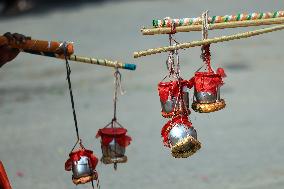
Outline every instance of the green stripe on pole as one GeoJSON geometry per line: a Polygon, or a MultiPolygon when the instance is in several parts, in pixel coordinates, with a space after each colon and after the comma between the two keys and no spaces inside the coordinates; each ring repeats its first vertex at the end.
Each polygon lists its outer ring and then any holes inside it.
{"type": "Polygon", "coordinates": [[[237,21],[239,21],[241,16],[241,13],[237,14],[237,21]]]}
{"type": "Polygon", "coordinates": [[[212,19],[211,24],[213,24],[215,22],[216,18],[216,16],[213,16],[212,19]]]}
{"type": "Polygon", "coordinates": [[[152,21],[153,27],[158,27],[158,20],[154,20],[152,21]]]}
{"type": "Polygon", "coordinates": [[[179,26],[182,26],[184,23],[184,19],[181,19],[179,23],[179,26]]]}
{"type": "Polygon", "coordinates": [[[166,24],[165,20],[163,20],[162,25],[164,28],[166,24]]]}
{"type": "Polygon", "coordinates": [[[278,11],[276,11],[275,13],[274,11],[273,18],[277,18],[276,17],[278,13],[278,11]]]}
{"type": "Polygon", "coordinates": [[[247,17],[247,20],[251,20],[252,16],[250,13],[247,17]]]}
{"type": "Polygon", "coordinates": [[[225,17],[225,22],[228,22],[229,18],[229,16],[227,14],[225,17]]]}

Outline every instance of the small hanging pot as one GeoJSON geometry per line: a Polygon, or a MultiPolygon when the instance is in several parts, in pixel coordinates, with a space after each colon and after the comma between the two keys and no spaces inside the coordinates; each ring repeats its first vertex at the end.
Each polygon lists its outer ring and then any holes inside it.
{"type": "Polygon", "coordinates": [[[73,174],[72,177],[73,183],[77,185],[80,184],[84,184],[98,179],[98,175],[95,169],[97,165],[98,161],[98,160],[91,150],[84,149],[80,149],[78,150],[70,153],[69,156],[70,157],[65,163],[65,170],[67,171],[71,171],[71,169],[73,174]]]}
{"type": "Polygon", "coordinates": [[[217,72],[218,73],[210,72],[196,72],[194,78],[194,98],[192,106],[192,109],[197,112],[202,113],[208,113],[217,111],[222,109],[226,106],[225,101],[225,100],[220,98],[220,88],[223,84],[223,82],[222,77],[226,77],[223,69],[218,67],[217,72]]]}
{"type": "Polygon", "coordinates": [[[126,135],[127,131],[125,128],[101,128],[97,133],[96,138],[102,137],[101,138],[101,146],[103,157],[102,155],[101,161],[105,164],[110,164],[123,163],[127,162],[127,156],[125,156],[125,149],[130,143],[132,139],[128,136],[126,135]]]}
{"type": "Polygon", "coordinates": [[[186,158],[192,155],[198,151],[201,147],[201,143],[197,140],[197,133],[192,124],[188,119],[187,116],[178,116],[167,122],[163,128],[162,127],[161,133],[163,140],[164,145],[167,147],[171,148],[171,152],[173,157],[178,158],[186,158]]]}
{"type": "Polygon", "coordinates": [[[158,85],[158,90],[160,98],[161,106],[161,112],[162,116],[166,118],[170,118],[174,116],[175,115],[188,115],[190,114],[189,105],[189,91],[190,87],[188,81],[180,79],[179,81],[161,82],[158,85]]]}

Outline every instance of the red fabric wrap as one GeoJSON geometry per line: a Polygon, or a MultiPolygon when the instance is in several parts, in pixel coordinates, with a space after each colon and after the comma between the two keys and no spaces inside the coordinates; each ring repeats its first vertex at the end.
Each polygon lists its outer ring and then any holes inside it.
{"type": "Polygon", "coordinates": [[[72,168],[72,166],[73,162],[78,161],[80,160],[82,156],[85,156],[89,158],[90,164],[90,166],[94,171],[97,165],[98,161],[97,157],[93,154],[93,151],[85,149],[80,149],[76,151],[70,153],[69,156],[70,157],[65,163],[65,169],[66,171],[70,171],[72,168]]]}
{"type": "Polygon", "coordinates": [[[132,139],[128,136],[126,135],[127,131],[125,128],[101,128],[103,129],[99,129],[99,130],[97,133],[96,138],[97,138],[101,137],[101,141],[102,145],[107,146],[108,146],[110,142],[114,139],[119,145],[123,147],[127,147],[130,143],[132,139]]]}
{"type": "Polygon", "coordinates": [[[193,86],[193,80],[189,80],[189,81],[181,79],[180,82],[180,89],[179,86],[179,81],[161,82],[158,85],[158,90],[160,98],[160,99],[164,104],[168,99],[171,94],[171,97],[178,97],[179,94],[182,94],[182,88],[185,86],[189,88],[190,90],[193,86]]]}
{"type": "Polygon", "coordinates": [[[223,78],[227,76],[223,68],[217,68],[216,73],[218,74],[223,78]]]}
{"type": "Polygon", "coordinates": [[[192,124],[189,120],[187,116],[178,116],[176,117],[175,117],[171,120],[166,123],[163,127],[161,131],[161,135],[163,139],[163,142],[166,147],[170,147],[168,139],[168,135],[174,125],[179,123],[183,124],[189,128],[193,125],[192,124]]]}
{"type": "Polygon", "coordinates": [[[194,82],[195,90],[198,92],[209,92],[212,94],[216,94],[217,92],[217,88],[218,86],[223,84],[222,78],[220,74],[212,72],[196,72],[195,75],[194,80],[196,81],[194,82]]]}

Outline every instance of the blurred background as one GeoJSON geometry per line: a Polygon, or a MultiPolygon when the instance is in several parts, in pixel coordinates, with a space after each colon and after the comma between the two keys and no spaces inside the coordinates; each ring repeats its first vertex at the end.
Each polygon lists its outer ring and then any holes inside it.
{"type": "MultiPolygon", "coordinates": [[[[127,92],[119,97],[118,110],[118,120],[127,129],[134,142],[127,148],[128,163],[118,165],[118,170],[114,171],[112,166],[107,166],[99,163],[97,167],[102,189],[137,189],[141,188],[152,189],[162,188],[167,189],[180,188],[209,189],[282,189],[284,184],[284,126],[283,106],[284,82],[283,75],[284,67],[283,40],[284,32],[281,31],[247,39],[215,44],[211,48],[213,68],[223,67],[227,73],[226,83],[221,91],[222,97],[226,100],[227,106],[224,110],[214,113],[201,115],[194,112],[190,115],[193,125],[197,130],[199,139],[203,145],[201,150],[188,159],[176,159],[171,156],[170,150],[164,147],[160,135],[160,130],[167,120],[160,116],[160,103],[156,85],[167,73],[165,64],[167,53],[137,59],[133,59],[133,51],[168,45],[168,36],[141,36],[140,27],[151,26],[153,18],[163,18],[168,16],[175,18],[200,16],[204,10],[209,10],[209,15],[235,14],[241,12],[261,12],[283,10],[284,1],[205,0],[147,1],[106,0],[96,1],[62,1],[33,0],[19,3],[27,7],[19,9],[19,4],[5,7],[2,0],[0,8],[4,9],[0,18],[0,33],[11,32],[23,33],[35,39],[67,41],[73,41],[76,54],[123,61],[137,64],[137,72],[121,70],[123,77],[123,86],[127,92]]],[[[13,62],[4,66],[0,71],[0,158],[4,164],[14,189],[52,189],[91,188],[90,184],[75,187],[71,180],[71,172],[64,171],[64,164],[76,138],[65,72],[64,62],[60,60],[21,53],[13,62]]],[[[113,69],[93,65],[70,63],[72,71],[71,77],[74,93],[80,132],[86,147],[93,150],[97,156],[101,157],[100,141],[95,139],[96,131],[112,120],[113,69]]],[[[180,51],[181,69],[183,78],[190,78],[202,64],[199,47],[180,51]]],[[[175,37],[180,43],[201,39],[201,32],[179,33],[175,37]]],[[[244,28],[210,31],[209,37],[233,34],[242,31],[252,30],[257,28],[244,28]]]]}

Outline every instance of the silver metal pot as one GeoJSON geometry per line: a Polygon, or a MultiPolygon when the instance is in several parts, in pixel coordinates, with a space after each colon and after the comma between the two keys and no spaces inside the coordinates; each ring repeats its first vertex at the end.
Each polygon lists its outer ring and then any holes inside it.
{"type": "Polygon", "coordinates": [[[191,136],[196,139],[197,139],[197,133],[193,126],[189,128],[183,124],[179,123],[177,124],[175,124],[175,125],[171,130],[168,135],[169,142],[171,146],[175,146],[178,143],[185,139],[189,136],[191,136]]]}
{"type": "Polygon", "coordinates": [[[73,174],[73,178],[77,179],[83,177],[92,175],[92,170],[89,164],[89,158],[85,156],[82,156],[80,160],[76,162],[73,162],[72,169],[73,174]]]}
{"type": "Polygon", "coordinates": [[[161,107],[163,112],[167,113],[171,113],[172,112],[176,109],[183,107],[183,109],[189,110],[189,88],[185,87],[183,87],[182,94],[183,99],[177,99],[177,97],[174,97],[170,98],[165,102],[160,101],[161,103],[161,107]]]}
{"type": "Polygon", "coordinates": [[[209,92],[199,92],[195,91],[194,94],[195,98],[198,103],[213,103],[217,101],[218,100],[220,100],[220,86],[218,86],[217,89],[217,94],[213,94],[209,92]]]}
{"type": "Polygon", "coordinates": [[[113,158],[121,157],[124,156],[125,152],[125,147],[120,146],[117,142],[116,143],[114,139],[108,144],[110,145],[106,146],[102,146],[102,150],[103,156],[113,158]]]}

